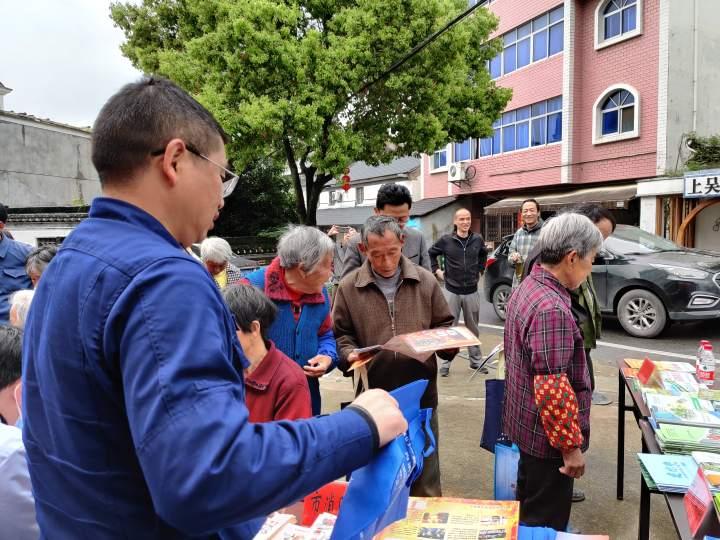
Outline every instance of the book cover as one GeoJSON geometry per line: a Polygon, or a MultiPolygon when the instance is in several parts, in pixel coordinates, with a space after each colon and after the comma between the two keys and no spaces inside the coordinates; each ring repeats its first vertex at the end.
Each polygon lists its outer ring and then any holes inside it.
{"type": "Polygon", "coordinates": [[[688,394],[676,395],[663,395],[652,392],[644,392],[644,398],[653,418],[657,424],[677,424],[701,427],[720,428],[720,416],[717,415],[711,403],[688,394]]]}
{"type": "Polygon", "coordinates": [[[489,501],[449,498],[428,498],[410,497],[406,519],[399,521],[382,531],[376,540],[391,540],[428,539],[449,540],[453,538],[471,538],[475,540],[494,539],[517,540],[519,521],[519,503],[515,501],[489,501]]]}
{"type": "Polygon", "coordinates": [[[716,492],[720,491],[720,454],[715,453],[694,451],[690,454],[694,460],[702,470],[705,478],[709,485],[711,491],[716,492]]]}
{"type": "Polygon", "coordinates": [[[642,466],[648,473],[659,490],[663,491],[679,493],[685,493],[690,486],[697,472],[697,465],[692,457],[683,455],[659,454],[638,454],[638,458],[642,466]]]}
{"type": "MultiPolygon", "coordinates": [[[[686,362],[660,361],[653,361],[654,366],[656,367],[658,371],[677,371],[691,373],[695,373],[695,368],[693,364],[686,362]]],[[[623,361],[631,368],[640,370],[644,361],[643,359],[637,359],[627,358],[623,361]]]]}
{"type": "Polygon", "coordinates": [[[713,498],[708,485],[700,468],[698,468],[697,473],[693,482],[685,495],[683,500],[687,515],[690,532],[695,537],[705,534],[718,534],[720,527],[714,508],[713,498]]]}

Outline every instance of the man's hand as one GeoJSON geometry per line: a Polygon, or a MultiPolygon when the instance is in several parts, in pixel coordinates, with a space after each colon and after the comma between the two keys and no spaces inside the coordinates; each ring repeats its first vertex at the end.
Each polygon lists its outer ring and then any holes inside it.
{"type": "Polygon", "coordinates": [[[441,281],[444,281],[444,271],[438,268],[435,272],[436,277],[441,281]]]}
{"type": "Polygon", "coordinates": [[[563,452],[562,455],[564,463],[564,466],[560,467],[559,471],[563,474],[575,479],[581,478],[584,474],[585,464],[584,456],[579,448],[575,448],[567,452],[563,452]]]}
{"type": "Polygon", "coordinates": [[[332,360],[329,356],[323,355],[318,355],[308,360],[307,365],[303,366],[306,376],[314,378],[318,378],[325,374],[332,364],[332,360]]]}
{"type": "Polygon", "coordinates": [[[364,392],[358,396],[352,404],[365,410],[372,418],[376,424],[379,436],[379,447],[384,446],[406,431],[408,427],[405,419],[402,413],[398,407],[397,401],[384,390],[376,389],[372,389],[364,392]]]}
{"type": "Polygon", "coordinates": [[[329,236],[333,236],[338,234],[339,232],[337,225],[333,225],[330,229],[327,234],[329,236]]]}
{"type": "Polygon", "coordinates": [[[520,262],[522,258],[520,254],[517,252],[513,252],[509,254],[508,259],[510,261],[514,263],[516,263],[520,262]]]}

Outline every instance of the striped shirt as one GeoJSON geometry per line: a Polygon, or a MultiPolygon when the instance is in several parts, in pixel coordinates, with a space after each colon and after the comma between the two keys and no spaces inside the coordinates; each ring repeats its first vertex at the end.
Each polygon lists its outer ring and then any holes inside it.
{"type": "Polygon", "coordinates": [[[570,294],[554,276],[539,265],[535,265],[531,273],[511,295],[507,305],[507,318],[505,327],[504,346],[507,373],[503,419],[504,431],[522,451],[538,458],[557,458],[561,454],[551,444],[542,422],[536,402],[534,383],[536,375],[565,375],[575,393],[577,405],[577,418],[582,435],[581,450],[586,450],[589,443],[589,419],[591,398],[590,381],[586,360],[582,335],[572,315],[570,294]]]}

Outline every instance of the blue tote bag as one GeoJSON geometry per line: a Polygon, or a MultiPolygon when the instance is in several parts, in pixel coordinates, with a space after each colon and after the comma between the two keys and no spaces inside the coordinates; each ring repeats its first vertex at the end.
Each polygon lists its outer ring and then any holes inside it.
{"type": "Polygon", "coordinates": [[[428,384],[428,380],[419,380],[394,390],[391,394],[397,401],[408,423],[408,431],[384,447],[368,465],[353,472],[345,495],[342,501],[332,535],[331,540],[358,540],[371,539],[390,524],[406,517],[410,487],[422,472],[424,458],[430,455],[435,449],[434,435],[430,429],[431,409],[420,409],[420,399],[428,384]],[[426,439],[429,443],[426,449],[426,439]]]}
{"type": "Polygon", "coordinates": [[[495,446],[494,496],[494,500],[516,500],[517,477],[518,473],[518,465],[520,454],[518,447],[509,441],[505,440],[499,440],[495,446]]]}

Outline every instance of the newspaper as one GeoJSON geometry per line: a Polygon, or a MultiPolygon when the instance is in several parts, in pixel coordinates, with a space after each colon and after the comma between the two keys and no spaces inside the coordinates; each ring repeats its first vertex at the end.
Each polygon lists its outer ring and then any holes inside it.
{"type": "Polygon", "coordinates": [[[310,527],[306,527],[296,524],[295,516],[284,514],[274,514],[270,516],[259,533],[254,538],[254,540],[330,540],[337,516],[329,513],[320,513],[310,527]]]}
{"type": "Polygon", "coordinates": [[[497,539],[516,540],[518,535],[519,515],[519,503],[515,501],[485,501],[469,499],[441,498],[424,498],[410,497],[406,519],[393,524],[376,537],[377,540],[423,540],[427,539],[440,540],[480,540],[497,539]]]}
{"type": "Polygon", "coordinates": [[[376,345],[355,350],[360,360],[354,363],[351,369],[356,369],[370,360],[381,350],[387,350],[405,355],[423,362],[429,358],[435,351],[474,346],[480,346],[480,341],[472,332],[464,326],[453,326],[426,330],[395,336],[383,345],[376,345]]]}

